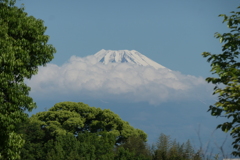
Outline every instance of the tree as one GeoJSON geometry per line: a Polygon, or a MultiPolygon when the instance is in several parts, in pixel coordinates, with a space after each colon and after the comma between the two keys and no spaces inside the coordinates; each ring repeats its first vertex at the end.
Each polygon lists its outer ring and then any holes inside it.
{"type": "Polygon", "coordinates": [[[31,141],[27,141],[23,149],[22,154],[22,159],[41,160],[64,160],[93,159],[97,159],[101,160],[110,159],[114,159],[114,151],[115,137],[106,133],[107,132],[102,132],[100,137],[98,133],[91,133],[87,132],[78,135],[77,137],[70,133],[59,135],[54,138],[47,141],[36,141],[37,137],[33,137],[30,135],[25,135],[25,137],[31,137],[31,141]]]}
{"type": "Polygon", "coordinates": [[[154,159],[158,160],[167,159],[167,155],[170,148],[171,142],[170,136],[164,135],[166,134],[161,133],[157,141],[156,145],[157,149],[155,151],[155,156],[154,156],[155,158],[154,159]]]}
{"type": "Polygon", "coordinates": [[[25,111],[30,111],[37,106],[29,95],[30,88],[24,83],[24,79],[30,79],[32,75],[36,74],[38,70],[38,66],[44,65],[53,59],[53,55],[56,51],[52,45],[47,44],[49,37],[43,34],[47,28],[43,25],[43,21],[32,16],[28,16],[23,7],[21,8],[14,6],[16,0],[0,0],[0,40],[0,116],[0,129],[1,127],[0,136],[0,159],[19,159],[19,150],[24,142],[20,134],[16,134],[16,126],[28,117],[25,111]]]}
{"type": "Polygon", "coordinates": [[[218,125],[217,128],[221,128],[225,132],[230,131],[230,135],[232,136],[234,140],[232,144],[235,151],[231,153],[235,156],[240,156],[240,66],[239,57],[240,51],[239,53],[240,45],[240,12],[234,12],[234,10],[230,16],[224,14],[218,15],[224,18],[223,23],[226,22],[228,27],[231,32],[222,34],[218,33],[215,33],[215,37],[219,39],[221,44],[223,42],[222,49],[222,54],[211,54],[207,52],[202,53],[203,57],[208,57],[207,61],[211,63],[211,70],[212,74],[216,74],[218,77],[209,77],[205,80],[209,83],[215,84],[214,90],[213,94],[218,94],[218,101],[213,105],[209,106],[209,111],[211,111],[211,115],[219,117],[219,116],[228,118],[228,121],[218,125]]]}
{"type": "Polygon", "coordinates": [[[79,102],[80,103],[72,102],[62,102],[56,104],[47,111],[38,113],[29,118],[29,121],[20,125],[18,131],[23,134],[26,142],[22,150],[22,157],[25,159],[68,159],[74,158],[73,159],[81,158],[90,159],[114,159],[118,147],[128,143],[127,146],[134,146],[127,139],[131,137],[136,137],[138,139],[132,138],[132,143],[137,142],[136,150],[125,151],[134,157],[138,156],[134,152],[144,151],[145,144],[147,136],[142,130],[136,129],[130,126],[128,122],[122,120],[119,116],[107,109],[103,110],[99,108],[91,107],[86,104],[79,102]]]}
{"type": "Polygon", "coordinates": [[[150,149],[146,142],[140,137],[136,136],[132,136],[125,140],[125,142],[121,145],[120,145],[118,149],[119,157],[121,152],[122,154],[123,149],[120,148],[124,148],[127,154],[127,152],[128,152],[132,154],[131,156],[133,156],[130,158],[135,159],[133,158],[138,159],[151,159],[151,154],[150,149]]]}
{"type": "Polygon", "coordinates": [[[153,160],[188,160],[192,159],[201,160],[201,158],[196,156],[197,155],[194,150],[189,140],[185,143],[181,144],[176,141],[177,140],[171,140],[171,137],[162,133],[161,133],[157,141],[155,146],[153,146],[153,160]]]}
{"type": "Polygon", "coordinates": [[[137,136],[141,137],[145,142],[148,135],[141,130],[133,128],[128,122],[122,120],[119,116],[108,109],[103,110],[99,108],[91,107],[81,102],[75,103],[77,102],[62,102],[56,104],[46,112],[40,112],[31,117],[41,121],[43,128],[47,131],[49,135],[54,137],[56,135],[62,134],[66,132],[73,133],[76,137],[80,133],[90,132],[91,133],[100,133],[104,131],[115,136],[116,140],[115,144],[118,145],[122,143],[127,138],[131,136],[137,136]]]}
{"type": "Polygon", "coordinates": [[[104,131],[103,133],[102,131],[100,136],[99,133],[92,133],[88,132],[79,134],[77,138],[77,139],[80,143],[79,148],[79,155],[81,155],[81,157],[88,157],[88,159],[97,159],[101,160],[110,159],[114,159],[114,152],[115,148],[114,146],[116,138],[114,135],[108,134],[108,133],[104,131]]]}

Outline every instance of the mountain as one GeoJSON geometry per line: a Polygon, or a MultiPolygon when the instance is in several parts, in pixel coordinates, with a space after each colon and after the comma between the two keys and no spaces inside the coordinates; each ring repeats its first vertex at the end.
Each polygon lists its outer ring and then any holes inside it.
{"type": "Polygon", "coordinates": [[[100,62],[104,64],[113,63],[127,63],[136,64],[142,66],[151,66],[155,68],[155,69],[164,68],[166,68],[165,67],[157,63],[140,53],[135,50],[106,50],[102,49],[94,55],[97,59],[100,62]]]}

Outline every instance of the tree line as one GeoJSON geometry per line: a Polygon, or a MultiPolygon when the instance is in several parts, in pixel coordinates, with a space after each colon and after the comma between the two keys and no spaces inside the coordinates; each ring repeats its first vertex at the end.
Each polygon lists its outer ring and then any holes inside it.
{"type": "Polygon", "coordinates": [[[38,113],[28,118],[27,122],[23,123],[18,126],[17,133],[22,135],[25,142],[24,146],[20,151],[22,159],[29,160],[93,160],[173,160],[191,160],[189,159],[202,160],[200,152],[195,151],[189,140],[185,143],[180,143],[168,136],[162,133],[157,141],[152,147],[147,144],[147,135],[141,130],[133,128],[128,122],[124,121],[116,114],[107,109],[103,110],[99,108],[91,107],[86,104],[79,102],[62,102],[56,104],[47,111],[38,113]]]}

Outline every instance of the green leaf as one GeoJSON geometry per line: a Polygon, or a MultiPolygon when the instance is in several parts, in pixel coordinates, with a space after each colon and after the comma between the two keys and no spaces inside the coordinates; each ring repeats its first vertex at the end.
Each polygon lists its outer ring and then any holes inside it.
{"type": "Polygon", "coordinates": [[[0,41],[1,45],[0,50],[0,64],[4,63],[4,67],[2,67],[0,74],[0,83],[1,81],[0,92],[1,97],[0,100],[1,104],[0,111],[0,126],[1,130],[0,135],[0,152],[2,159],[20,159],[19,152],[22,142],[21,136],[15,132],[18,124],[24,122],[28,117],[25,111],[30,111],[37,106],[29,95],[30,88],[24,83],[24,78],[30,78],[33,74],[37,73],[38,66],[44,65],[52,60],[53,55],[56,51],[54,47],[48,44],[47,45],[48,36],[44,35],[46,28],[43,24],[43,21],[27,15],[23,8],[19,8],[14,5],[16,1],[14,0],[0,0],[0,24],[1,28],[0,33],[0,41]]]}
{"type": "MultiPolygon", "coordinates": [[[[218,98],[217,102],[213,105],[210,106],[208,111],[210,111],[212,116],[222,116],[228,118],[228,122],[223,123],[218,125],[217,128],[221,128],[223,132],[227,132],[231,130],[231,133],[230,133],[234,140],[233,144],[238,144],[240,143],[240,139],[239,137],[240,133],[240,129],[234,126],[239,126],[240,120],[239,112],[240,98],[239,88],[240,84],[240,72],[239,57],[238,59],[240,45],[239,41],[240,37],[240,28],[238,27],[240,24],[240,12],[232,11],[230,16],[226,16],[225,14],[221,14],[218,16],[223,17],[223,22],[226,22],[228,27],[230,28],[230,32],[221,34],[217,32],[213,35],[217,38],[219,38],[220,43],[223,43],[222,48],[223,53],[210,55],[206,52],[202,53],[203,57],[210,57],[206,60],[211,63],[211,70],[212,74],[215,74],[215,77],[210,77],[206,78],[206,82],[216,84],[213,90],[213,94],[217,94],[218,98]]],[[[240,156],[240,147],[236,147],[236,145],[232,146],[237,150],[232,153],[237,156],[240,156]]]]}

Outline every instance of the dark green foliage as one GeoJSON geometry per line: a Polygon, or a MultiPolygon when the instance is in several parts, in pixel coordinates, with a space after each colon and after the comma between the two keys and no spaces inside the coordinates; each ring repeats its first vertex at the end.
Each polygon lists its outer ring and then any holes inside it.
{"type": "Polygon", "coordinates": [[[146,143],[146,134],[142,131],[138,129],[135,129],[126,122],[120,119],[120,117],[109,110],[101,110],[100,108],[90,107],[84,103],[66,102],[62,102],[57,104],[48,111],[44,112],[40,112],[30,117],[27,123],[23,123],[18,129],[19,133],[24,135],[24,138],[26,142],[21,152],[22,159],[29,160],[109,160],[188,160],[192,159],[201,160],[200,155],[196,153],[191,145],[190,141],[180,144],[175,140],[171,140],[170,136],[161,134],[155,146],[152,150],[146,143]],[[119,137],[121,137],[121,141],[119,141],[119,137]]]}
{"type": "Polygon", "coordinates": [[[175,140],[171,140],[170,136],[168,136],[164,134],[160,134],[160,136],[154,147],[153,152],[153,160],[193,160],[191,159],[201,160],[201,158],[197,159],[198,155],[199,155],[193,148],[189,140],[185,143],[181,144],[179,143],[175,140]]]}
{"type": "Polygon", "coordinates": [[[222,34],[218,33],[215,33],[215,37],[219,39],[220,43],[224,43],[222,46],[222,54],[211,54],[208,52],[201,53],[204,57],[208,57],[207,61],[211,63],[211,68],[212,66],[211,72],[217,75],[217,77],[208,77],[206,80],[207,82],[215,84],[214,92],[212,93],[218,95],[218,102],[217,102],[209,107],[209,111],[211,111],[212,116],[217,116],[226,117],[229,121],[226,122],[217,126],[217,128],[221,128],[225,132],[229,131],[234,140],[232,144],[234,149],[237,149],[233,153],[234,156],[240,156],[240,115],[239,117],[240,109],[240,64],[239,60],[240,38],[240,12],[231,12],[232,14],[231,16],[227,16],[223,14],[219,15],[224,18],[223,22],[226,22],[228,27],[231,32],[222,34]]]}
{"type": "Polygon", "coordinates": [[[57,135],[64,134],[68,132],[73,134],[76,136],[82,133],[90,132],[91,133],[98,133],[105,132],[109,134],[114,135],[116,139],[115,143],[116,145],[120,144],[127,138],[131,136],[140,136],[146,142],[147,135],[142,130],[136,129],[130,126],[128,122],[124,121],[116,114],[109,110],[91,107],[86,104],[79,102],[80,103],[72,102],[62,102],[54,105],[49,111],[45,112],[40,112],[30,118],[35,119],[39,121],[49,136],[53,138],[57,135]]]}
{"type": "Polygon", "coordinates": [[[18,132],[23,134],[24,136],[25,142],[24,146],[21,151],[21,157],[22,159],[26,159],[33,160],[41,158],[45,153],[43,149],[44,140],[43,140],[45,137],[45,132],[39,127],[39,123],[36,121],[30,121],[30,120],[26,122],[28,123],[23,123],[18,132]]]}
{"type": "Polygon", "coordinates": [[[141,155],[139,156],[140,152],[145,151],[146,141],[147,135],[142,131],[138,129],[134,129],[128,122],[123,121],[120,117],[109,110],[101,110],[100,108],[90,107],[83,103],[67,102],[63,102],[57,104],[48,111],[44,112],[40,112],[32,116],[27,123],[22,124],[19,128],[19,133],[22,133],[26,142],[22,151],[22,155],[23,159],[39,160],[64,159],[82,159],[91,160],[96,159],[100,160],[113,159],[118,156],[118,152],[116,152],[119,145],[130,149],[125,151],[135,157],[145,157],[141,155]],[[135,151],[132,143],[138,144],[135,151]],[[139,137],[137,139],[131,138],[131,143],[128,137],[139,137]]]}
{"type": "Polygon", "coordinates": [[[46,160],[78,160],[78,159],[80,160],[79,149],[80,144],[78,140],[77,142],[76,136],[75,138],[72,134],[66,134],[68,135],[64,135],[58,136],[55,140],[53,139],[49,140],[44,146],[45,151],[46,155],[46,160]]]}
{"type": "Polygon", "coordinates": [[[116,139],[115,135],[105,131],[98,132],[92,133],[87,131],[85,132],[78,133],[78,135],[74,135],[73,133],[67,132],[58,135],[54,137],[50,136],[46,130],[41,127],[41,121],[35,120],[37,119],[30,118],[30,120],[19,128],[19,132],[24,134],[24,138],[26,142],[22,151],[22,159],[29,160],[56,160],[54,159],[63,160],[122,160],[188,160],[192,159],[197,160],[202,160],[199,153],[195,152],[189,140],[185,143],[181,144],[175,140],[171,140],[170,136],[168,136],[161,134],[155,146],[152,151],[148,146],[143,138],[139,136],[131,136],[127,138],[118,146],[115,145],[116,139]]]}
{"type": "Polygon", "coordinates": [[[120,145],[117,151],[118,157],[117,155],[117,159],[125,159],[123,158],[130,159],[137,159],[146,160],[151,159],[151,153],[148,145],[147,144],[141,137],[137,136],[132,136],[127,139],[126,139],[122,145],[120,145]],[[125,154],[125,158],[124,156],[125,154]]]}
{"type": "Polygon", "coordinates": [[[36,74],[38,70],[38,66],[44,65],[53,59],[53,53],[56,53],[55,48],[48,44],[47,44],[49,37],[43,34],[47,28],[43,25],[43,21],[27,15],[23,8],[14,7],[15,1],[13,0],[1,0],[0,3],[0,50],[0,104],[1,104],[0,111],[0,126],[1,130],[0,135],[0,158],[5,159],[19,159],[19,150],[24,143],[21,136],[21,135],[15,133],[17,124],[26,120],[27,116],[26,111],[31,111],[36,106],[29,94],[30,89],[24,82],[24,78],[31,78],[32,75],[36,74]]]}
{"type": "Polygon", "coordinates": [[[88,133],[81,133],[80,136],[79,134],[77,139],[79,140],[80,144],[80,149],[81,157],[87,157],[90,159],[97,159],[101,160],[110,159],[114,159],[114,152],[115,136],[104,132],[100,134],[96,133],[92,133],[86,132],[88,133]]]}
{"type": "Polygon", "coordinates": [[[54,138],[49,138],[45,131],[40,128],[39,124],[30,123],[21,128],[21,132],[30,133],[29,130],[32,129],[36,133],[31,132],[31,134],[24,134],[24,139],[25,137],[26,142],[22,150],[21,155],[22,159],[31,160],[56,160],[54,159],[63,160],[77,160],[84,159],[90,160],[98,158],[102,160],[107,159],[114,159],[114,151],[115,137],[103,132],[101,135],[97,133],[90,133],[88,132],[79,134],[77,137],[70,133],[62,134],[64,135],[59,135],[54,138]]]}
{"type": "Polygon", "coordinates": [[[121,147],[119,147],[115,158],[113,159],[116,160],[151,160],[151,157],[147,157],[142,154],[139,155],[134,152],[135,151],[131,151],[127,148],[121,147]]]}
{"type": "Polygon", "coordinates": [[[130,152],[129,150],[122,147],[119,147],[117,153],[117,157],[116,155],[115,160],[130,160],[134,159],[135,153],[134,152],[130,152]]]}

